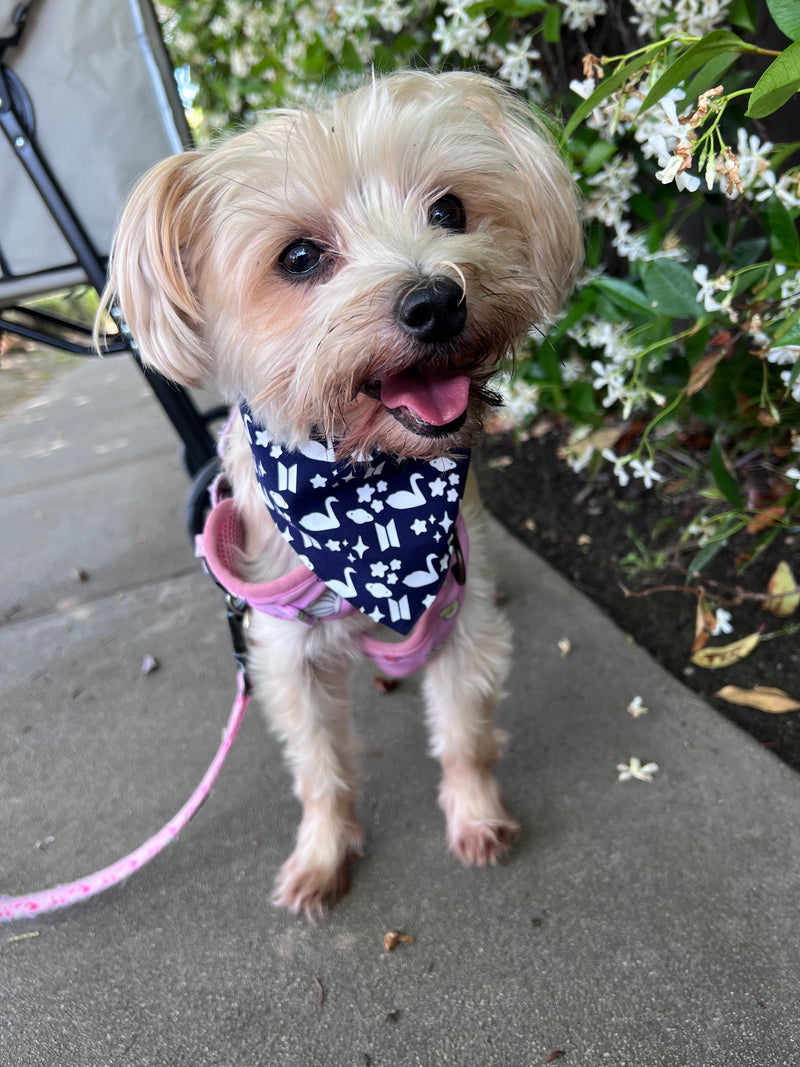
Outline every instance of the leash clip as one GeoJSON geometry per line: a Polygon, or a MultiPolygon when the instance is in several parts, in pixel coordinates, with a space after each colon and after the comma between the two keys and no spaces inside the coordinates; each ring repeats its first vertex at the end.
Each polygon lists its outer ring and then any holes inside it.
{"type": "Polygon", "coordinates": [[[227,590],[224,593],[226,608],[226,616],[228,621],[233,649],[233,657],[243,680],[243,690],[245,696],[250,696],[252,691],[251,681],[248,670],[248,652],[245,634],[249,619],[249,608],[246,600],[235,596],[227,590]]]}

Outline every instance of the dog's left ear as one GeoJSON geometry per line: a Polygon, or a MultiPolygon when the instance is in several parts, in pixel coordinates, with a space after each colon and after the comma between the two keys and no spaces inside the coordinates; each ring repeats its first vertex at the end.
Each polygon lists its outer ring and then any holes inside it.
{"type": "Polygon", "coordinates": [[[517,176],[522,180],[523,197],[514,205],[519,223],[528,230],[532,269],[541,283],[542,317],[545,322],[559,312],[573,285],[584,258],[584,239],[577,188],[568,168],[562,159],[550,131],[528,106],[495,81],[481,76],[460,74],[445,76],[469,79],[472,84],[465,82],[464,105],[475,110],[502,140],[518,165],[517,176]]]}
{"type": "Polygon", "coordinates": [[[209,359],[203,337],[203,315],[196,291],[194,265],[202,253],[200,236],[206,232],[208,191],[200,180],[202,153],[188,152],[165,159],[144,175],[135,188],[122,215],[112,249],[108,284],[103,294],[97,322],[116,304],[129,328],[145,363],[181,385],[201,385],[208,379],[209,359]]]}

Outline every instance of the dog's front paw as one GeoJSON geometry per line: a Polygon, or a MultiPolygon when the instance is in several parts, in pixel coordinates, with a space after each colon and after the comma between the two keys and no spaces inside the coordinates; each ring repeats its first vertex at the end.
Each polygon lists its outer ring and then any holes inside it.
{"type": "Polygon", "coordinates": [[[519,827],[504,805],[496,779],[490,774],[461,768],[458,774],[446,773],[440,789],[440,802],[447,818],[447,844],[451,853],[465,866],[480,866],[495,865],[509,850],[519,835],[519,827]]]}
{"type": "Polygon", "coordinates": [[[503,858],[514,843],[519,833],[519,825],[506,813],[503,819],[487,820],[456,825],[448,825],[448,846],[451,853],[466,866],[482,866],[493,865],[503,858]]]}
{"type": "Polygon", "coordinates": [[[283,867],[277,879],[273,901],[276,905],[285,907],[296,914],[303,913],[310,921],[320,917],[348,891],[350,884],[350,861],[353,857],[348,856],[334,868],[307,867],[297,855],[293,854],[283,867]]]}
{"type": "MultiPolygon", "coordinates": [[[[361,855],[362,836],[358,823],[348,824],[322,841],[309,832],[309,826],[306,822],[301,828],[297,847],[281,869],[276,881],[273,903],[286,908],[296,914],[303,913],[311,920],[322,917],[350,887],[350,864],[361,855]]],[[[314,828],[318,833],[321,829],[317,824],[314,828]]]]}

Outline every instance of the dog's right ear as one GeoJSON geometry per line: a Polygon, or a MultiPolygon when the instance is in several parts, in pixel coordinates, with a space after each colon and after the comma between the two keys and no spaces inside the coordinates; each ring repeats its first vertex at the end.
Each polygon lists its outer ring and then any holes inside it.
{"type": "Polygon", "coordinates": [[[207,233],[207,190],[201,190],[199,162],[204,158],[201,152],[188,152],[165,159],[146,173],[136,186],[124,210],[112,248],[108,283],[102,296],[95,336],[102,336],[104,313],[118,307],[137,345],[144,363],[183,385],[201,385],[208,379],[209,357],[203,338],[203,311],[196,292],[193,267],[203,235],[207,233]]]}

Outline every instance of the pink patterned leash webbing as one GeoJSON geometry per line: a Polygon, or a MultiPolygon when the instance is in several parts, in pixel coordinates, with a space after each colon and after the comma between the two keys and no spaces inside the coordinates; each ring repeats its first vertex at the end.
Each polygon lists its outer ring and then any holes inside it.
{"type": "Polygon", "coordinates": [[[250,698],[248,694],[245,673],[239,672],[238,691],[218,750],[201,782],[189,799],[169,823],[132,853],[109,866],[86,877],[51,889],[13,897],[0,896],[0,922],[35,917],[86,899],[122,881],[145,865],[179,834],[208,797],[218,773],[234,741],[244,717],[250,698]]]}

